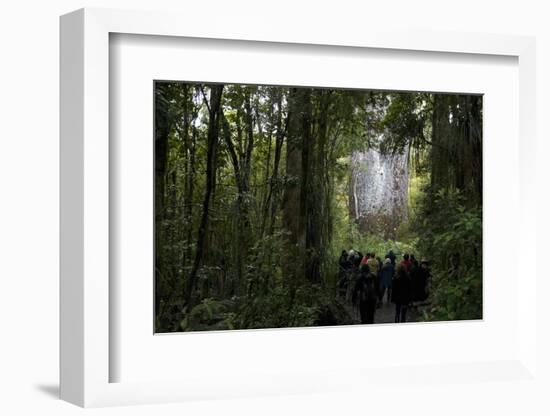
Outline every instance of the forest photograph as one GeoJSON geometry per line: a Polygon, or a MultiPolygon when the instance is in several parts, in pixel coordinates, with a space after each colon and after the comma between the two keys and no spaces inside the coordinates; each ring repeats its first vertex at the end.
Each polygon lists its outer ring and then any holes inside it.
{"type": "Polygon", "coordinates": [[[154,315],[156,333],[446,321],[483,319],[482,252],[482,155],[483,95],[167,81],[154,81],[154,315]]]}

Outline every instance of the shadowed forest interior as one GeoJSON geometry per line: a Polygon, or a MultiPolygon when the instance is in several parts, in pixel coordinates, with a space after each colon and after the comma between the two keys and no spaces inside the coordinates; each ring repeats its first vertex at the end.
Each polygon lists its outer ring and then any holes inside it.
{"type": "Polygon", "coordinates": [[[482,319],[482,96],[419,92],[402,92],[156,81],[154,85],[155,103],[155,332],[167,332],[318,326],[376,323],[482,319]]]}

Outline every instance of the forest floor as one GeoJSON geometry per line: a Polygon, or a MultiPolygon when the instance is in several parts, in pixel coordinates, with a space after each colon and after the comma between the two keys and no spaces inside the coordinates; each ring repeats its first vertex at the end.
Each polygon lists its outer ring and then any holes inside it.
{"type": "MultiPolygon", "coordinates": [[[[376,310],[375,315],[375,324],[390,323],[395,323],[395,305],[392,303],[384,303],[381,307],[376,310]]],[[[416,322],[417,309],[409,306],[407,313],[406,322],[416,322]]]]}
{"type": "MultiPolygon", "coordinates": [[[[384,302],[381,307],[376,309],[374,323],[376,324],[380,324],[395,323],[395,305],[392,303],[388,303],[384,302]]],[[[416,322],[417,310],[418,309],[409,307],[406,318],[406,322],[416,322]]],[[[359,324],[361,323],[358,311],[353,311],[354,320],[355,320],[354,324],[359,324]]]]}
{"type": "Polygon", "coordinates": [[[375,324],[388,323],[395,323],[395,305],[391,303],[383,303],[381,307],[376,310],[375,315],[375,324]]]}

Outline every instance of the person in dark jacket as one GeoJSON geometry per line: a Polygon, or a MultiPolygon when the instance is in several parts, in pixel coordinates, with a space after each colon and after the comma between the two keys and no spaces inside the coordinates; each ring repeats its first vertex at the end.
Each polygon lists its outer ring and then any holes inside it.
{"type": "Polygon", "coordinates": [[[423,291],[424,289],[422,281],[422,277],[420,273],[420,267],[418,261],[411,256],[412,261],[412,265],[409,274],[411,282],[411,302],[415,302],[420,301],[423,296],[423,291]]]}
{"type": "Polygon", "coordinates": [[[382,260],[378,255],[376,258],[378,265],[378,278],[380,274],[380,272],[384,264],[382,260]]]}
{"type": "Polygon", "coordinates": [[[380,271],[379,286],[379,302],[382,303],[385,294],[387,293],[387,303],[389,303],[391,298],[392,286],[392,282],[394,277],[395,269],[394,265],[391,262],[391,258],[386,258],[382,267],[380,271]]]}
{"type": "Polygon", "coordinates": [[[352,300],[354,304],[358,306],[360,314],[361,322],[363,324],[370,324],[374,323],[374,319],[377,299],[376,286],[376,276],[370,272],[368,265],[361,265],[360,272],[355,284],[352,300]]]}
{"type": "Polygon", "coordinates": [[[395,323],[406,322],[406,315],[411,296],[411,285],[409,275],[404,264],[400,263],[397,267],[395,277],[393,281],[392,300],[396,307],[395,318],[395,323]]]}
{"type": "Polygon", "coordinates": [[[389,250],[388,254],[385,256],[390,259],[392,265],[395,267],[396,259],[396,257],[393,251],[394,250],[389,250]]]}
{"type": "Polygon", "coordinates": [[[342,250],[341,256],[340,256],[339,260],[339,264],[342,269],[346,270],[350,264],[348,260],[348,252],[347,254],[346,250],[342,250]]]}
{"type": "Polygon", "coordinates": [[[362,253],[359,251],[355,252],[357,253],[353,259],[353,267],[354,267],[358,269],[361,264],[361,260],[363,260],[363,253],[362,253]]]}

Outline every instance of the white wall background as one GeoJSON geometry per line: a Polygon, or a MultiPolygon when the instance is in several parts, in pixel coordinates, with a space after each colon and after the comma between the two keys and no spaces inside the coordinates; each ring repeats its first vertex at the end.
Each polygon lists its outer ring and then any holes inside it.
{"type": "MultiPolygon", "coordinates": [[[[546,1],[414,0],[315,1],[281,0],[274,1],[104,0],[73,1],[65,0],[4,0],[0,9],[0,182],[0,282],[0,415],[31,414],[77,414],[83,410],[56,399],[58,386],[58,98],[59,77],[58,16],[81,7],[103,7],[176,10],[188,12],[190,16],[209,24],[209,15],[218,14],[229,18],[235,13],[248,16],[252,25],[260,25],[265,18],[280,22],[282,31],[289,25],[301,25],[307,30],[307,20],[326,21],[327,31],[336,31],[342,26],[380,24],[386,21],[413,28],[428,25],[437,30],[447,30],[536,35],[538,44],[538,121],[539,145],[536,150],[539,174],[535,180],[540,191],[538,210],[539,220],[538,241],[532,243],[539,257],[539,312],[548,315],[542,301],[550,299],[549,273],[543,270],[548,256],[547,234],[550,190],[547,158],[550,154],[548,118],[550,109],[547,99],[550,95],[550,13],[545,9],[546,1]]],[[[100,415],[183,414],[332,414],[382,413],[387,414],[483,414],[549,414],[550,405],[542,389],[503,383],[492,384],[482,391],[466,384],[458,384],[451,389],[438,386],[425,393],[414,391],[396,399],[389,390],[383,397],[356,397],[342,393],[327,395],[267,398],[93,410],[100,415]]],[[[542,325],[538,336],[541,341],[540,367],[550,374],[547,357],[541,352],[550,350],[549,331],[543,332],[542,325]]],[[[509,253],[503,253],[503,259],[513,257],[513,241],[509,253]]],[[[236,32],[246,31],[246,27],[235,27],[236,32]]]]}

